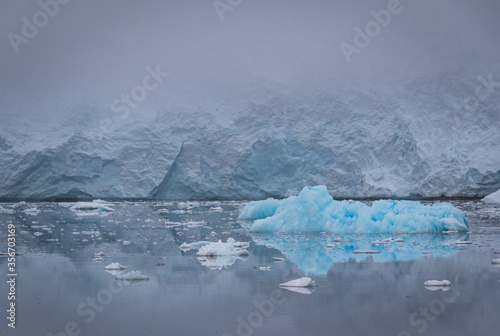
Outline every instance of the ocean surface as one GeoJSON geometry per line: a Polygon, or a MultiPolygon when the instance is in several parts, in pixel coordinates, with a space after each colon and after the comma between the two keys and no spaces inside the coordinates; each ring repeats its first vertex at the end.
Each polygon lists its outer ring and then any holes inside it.
{"type": "Polygon", "coordinates": [[[190,335],[441,335],[495,335],[500,329],[500,269],[491,260],[500,259],[500,206],[471,200],[450,201],[465,212],[470,222],[469,234],[373,235],[295,234],[249,234],[249,223],[237,221],[242,202],[109,202],[112,212],[72,211],[69,203],[0,203],[0,267],[3,279],[0,283],[1,335],[190,335]],[[184,251],[179,247],[186,242],[228,240],[250,243],[247,256],[197,258],[195,249],[184,251]],[[15,226],[16,250],[15,265],[16,329],[8,327],[8,256],[8,224],[15,226]],[[115,280],[115,273],[104,270],[105,266],[115,262],[127,267],[123,272],[137,271],[150,278],[142,281],[115,280]],[[311,277],[318,286],[308,289],[291,290],[280,288],[279,284],[305,276],[311,277]],[[445,280],[453,282],[449,288],[432,288],[424,286],[426,280],[445,280]],[[353,252],[368,249],[374,252],[372,256],[353,252]],[[388,243],[381,242],[388,238],[393,239],[388,243]]]}

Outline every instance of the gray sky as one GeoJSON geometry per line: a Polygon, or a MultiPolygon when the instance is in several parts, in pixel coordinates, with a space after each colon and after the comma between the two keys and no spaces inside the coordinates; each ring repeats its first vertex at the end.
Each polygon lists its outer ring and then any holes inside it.
{"type": "MultiPolygon", "coordinates": [[[[222,22],[211,0],[107,0],[72,0],[60,7],[58,13],[25,44],[20,44],[16,54],[8,37],[11,32],[22,37],[23,16],[33,23],[33,16],[42,9],[36,0],[0,0],[0,104],[10,101],[28,101],[60,95],[76,99],[83,99],[92,94],[112,98],[136,85],[144,76],[146,67],[158,65],[170,74],[168,89],[194,95],[203,92],[213,93],[237,85],[241,78],[254,76],[283,81],[300,72],[329,75],[341,81],[361,77],[367,82],[376,85],[382,80],[390,85],[424,75],[431,75],[449,68],[466,69],[480,64],[486,68],[499,62],[500,2],[495,0],[400,0],[401,12],[391,16],[391,22],[372,38],[368,46],[352,56],[352,62],[348,65],[339,45],[343,42],[353,45],[356,27],[363,29],[367,23],[374,20],[370,12],[387,9],[390,1],[290,0],[243,0],[230,11],[224,12],[222,22]]],[[[221,0],[227,4],[239,1],[221,0]]]]}

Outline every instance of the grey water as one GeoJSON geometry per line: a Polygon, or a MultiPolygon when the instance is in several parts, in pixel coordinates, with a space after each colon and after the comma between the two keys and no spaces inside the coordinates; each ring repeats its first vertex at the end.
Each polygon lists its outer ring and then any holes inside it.
{"type": "Polygon", "coordinates": [[[0,283],[1,335],[302,335],[494,335],[500,328],[500,270],[491,260],[500,258],[500,206],[469,200],[456,200],[451,202],[466,213],[470,223],[469,234],[391,235],[279,234],[250,234],[247,223],[237,221],[242,202],[111,202],[112,212],[75,212],[65,203],[0,203],[0,252],[7,253],[8,224],[14,224],[16,231],[16,329],[8,327],[7,255],[0,255],[0,267],[3,279],[0,283]],[[250,244],[248,256],[203,260],[196,258],[196,249],[183,251],[180,244],[201,241],[225,241],[230,237],[250,244]],[[104,267],[115,261],[127,267],[124,272],[139,271],[150,279],[136,282],[118,280],[104,267]],[[315,280],[317,287],[295,291],[280,288],[280,283],[308,275],[315,280]],[[425,288],[425,280],[451,280],[451,288],[425,288]],[[376,251],[375,255],[356,255],[353,251],[367,248],[376,251]],[[373,243],[386,238],[400,238],[404,241],[381,244],[373,243]]]}

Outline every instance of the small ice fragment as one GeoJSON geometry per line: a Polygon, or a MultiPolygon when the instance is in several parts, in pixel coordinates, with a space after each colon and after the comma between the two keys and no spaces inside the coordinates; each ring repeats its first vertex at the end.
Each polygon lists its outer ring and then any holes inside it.
{"type": "Polygon", "coordinates": [[[91,260],[95,262],[101,262],[105,260],[101,257],[95,257],[91,260]]]}
{"type": "Polygon", "coordinates": [[[94,256],[103,257],[104,255],[104,253],[102,252],[98,252],[100,253],[95,253],[94,256]]]}
{"type": "Polygon", "coordinates": [[[396,238],[398,239],[394,240],[394,242],[401,243],[406,241],[402,238],[396,238]]]}
{"type": "Polygon", "coordinates": [[[301,294],[303,294],[307,295],[312,294],[311,290],[309,288],[305,287],[280,287],[287,290],[293,292],[301,294]]]}
{"type": "Polygon", "coordinates": [[[459,240],[455,243],[458,245],[469,245],[473,243],[470,241],[461,241],[459,240]]]}
{"type": "Polygon", "coordinates": [[[336,246],[332,244],[328,244],[326,247],[330,249],[335,247],[336,246]]]}
{"type": "Polygon", "coordinates": [[[106,270],[123,270],[127,268],[122,265],[118,263],[112,263],[106,266],[105,267],[106,270]]]}
{"type": "Polygon", "coordinates": [[[265,271],[269,271],[271,270],[271,266],[261,266],[263,267],[259,267],[259,269],[265,271]]]}
{"type": "Polygon", "coordinates": [[[500,264],[500,259],[494,259],[490,262],[493,264],[500,264]]]}
{"type": "Polygon", "coordinates": [[[424,286],[429,287],[448,287],[452,285],[452,283],[448,280],[441,280],[443,281],[435,280],[429,280],[425,282],[424,281],[424,286]]]}
{"type": "Polygon", "coordinates": [[[273,261],[276,262],[284,262],[286,259],[283,258],[273,257],[273,261]]]}
{"type": "Polygon", "coordinates": [[[123,241],[123,245],[127,245],[131,244],[131,241],[123,241]]]}
{"type": "Polygon", "coordinates": [[[270,244],[265,246],[268,248],[270,248],[270,249],[275,247],[276,246],[270,244]]]}
{"type": "Polygon", "coordinates": [[[379,251],[367,250],[356,250],[352,252],[355,254],[380,254],[380,252],[379,251]]]}
{"type": "Polygon", "coordinates": [[[309,277],[303,277],[298,279],[297,279],[286,282],[279,285],[281,287],[310,287],[315,286],[315,282],[309,277]]]}
{"type": "Polygon", "coordinates": [[[33,235],[38,237],[39,236],[43,235],[43,233],[41,232],[37,232],[39,231],[35,232],[34,231],[33,235]]]}
{"type": "Polygon", "coordinates": [[[117,274],[115,277],[116,280],[121,280],[136,281],[149,280],[149,277],[148,277],[144,275],[139,271],[130,271],[132,272],[121,274],[117,274]]]}
{"type": "Polygon", "coordinates": [[[339,238],[335,238],[334,241],[334,242],[338,243],[345,242],[349,242],[352,240],[343,240],[339,238]]]}

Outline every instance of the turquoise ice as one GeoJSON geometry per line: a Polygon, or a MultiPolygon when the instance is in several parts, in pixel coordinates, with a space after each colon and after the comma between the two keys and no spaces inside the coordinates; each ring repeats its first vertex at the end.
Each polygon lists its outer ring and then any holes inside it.
{"type": "Polygon", "coordinates": [[[463,212],[448,203],[439,203],[432,205],[424,205],[419,202],[411,201],[380,200],[375,202],[370,206],[362,202],[346,201],[335,201],[329,194],[325,185],[314,187],[304,187],[298,196],[293,196],[283,200],[270,199],[248,203],[241,211],[240,220],[254,220],[250,228],[250,232],[316,232],[351,233],[438,233],[447,231],[468,232],[468,221],[463,212]]]}

